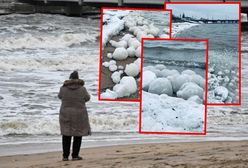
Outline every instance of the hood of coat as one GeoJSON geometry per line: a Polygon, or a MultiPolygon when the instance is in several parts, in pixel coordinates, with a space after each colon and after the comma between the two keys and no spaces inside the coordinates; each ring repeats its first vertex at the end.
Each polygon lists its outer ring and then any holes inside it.
{"type": "Polygon", "coordinates": [[[84,81],[80,79],[70,79],[72,80],[68,80],[64,81],[63,87],[66,87],[70,89],[77,89],[83,86],[84,86],[84,81]]]}

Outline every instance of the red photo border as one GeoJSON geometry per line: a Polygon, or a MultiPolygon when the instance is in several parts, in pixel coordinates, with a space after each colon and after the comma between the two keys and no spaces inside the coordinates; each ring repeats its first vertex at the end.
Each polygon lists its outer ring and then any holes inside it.
{"type": "MultiPolygon", "coordinates": [[[[141,65],[143,69],[144,55],[144,41],[147,40],[159,40],[174,41],[193,42],[205,42],[206,44],[206,70],[205,89],[205,100],[204,104],[205,108],[204,113],[204,128],[203,132],[164,132],[146,131],[142,131],[142,91],[140,93],[141,100],[140,102],[139,121],[139,133],[142,134],[176,134],[195,135],[206,135],[207,131],[207,106],[206,101],[207,103],[208,91],[207,93],[208,87],[208,49],[209,45],[208,44],[208,39],[184,39],[176,38],[178,39],[166,38],[142,38],[141,48],[141,65]]],[[[142,82],[143,80],[143,75],[141,72],[141,80],[142,82]]],[[[142,90],[142,83],[141,81],[141,85],[140,86],[142,90]]],[[[142,71],[143,73],[143,70],[142,71]]]]}
{"type": "MultiPolygon", "coordinates": [[[[203,5],[207,4],[226,5],[230,4],[235,5],[239,5],[239,34],[238,32],[239,37],[238,44],[239,42],[238,51],[238,68],[239,76],[238,74],[239,81],[238,85],[239,93],[239,98],[238,103],[229,103],[225,104],[215,103],[207,103],[208,106],[241,106],[242,98],[242,74],[241,70],[242,68],[242,64],[241,59],[242,61],[241,46],[242,33],[241,30],[241,1],[237,2],[165,2],[164,5],[164,9],[167,10],[169,10],[166,7],[167,4],[190,4],[203,4],[203,5]]],[[[178,39],[177,38],[173,38],[171,33],[170,37],[174,39],[178,39]]],[[[171,31],[173,28],[174,27],[171,27],[171,31]]],[[[173,13],[173,11],[171,8],[170,11],[171,9],[173,13]]]]}
{"type": "MultiPolygon", "coordinates": [[[[107,99],[101,98],[100,94],[101,86],[101,82],[102,64],[102,38],[103,20],[103,10],[133,10],[144,11],[142,10],[150,11],[154,11],[169,12],[170,14],[170,31],[169,35],[171,39],[172,31],[172,10],[167,10],[156,8],[135,8],[121,7],[123,8],[115,7],[102,7],[101,10],[100,28],[100,51],[99,72],[98,90],[98,100],[101,101],[105,101],[122,102],[141,102],[141,95],[140,95],[140,99],[138,100],[120,99],[107,99]]],[[[140,92],[141,94],[142,89],[140,86],[140,92]]],[[[142,69],[142,65],[141,67],[141,71],[142,69]]],[[[142,73],[142,71],[140,73],[141,75],[142,73]]],[[[140,83],[142,83],[141,81],[140,79],[140,83]]]]}

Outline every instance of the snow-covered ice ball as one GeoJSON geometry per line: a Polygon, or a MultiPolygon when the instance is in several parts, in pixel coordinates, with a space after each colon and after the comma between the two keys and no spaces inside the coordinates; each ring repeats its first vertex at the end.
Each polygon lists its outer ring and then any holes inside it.
{"type": "Polygon", "coordinates": [[[184,83],[189,82],[191,81],[191,77],[188,75],[186,74],[183,74],[179,75],[174,81],[170,81],[172,82],[173,90],[175,93],[179,90],[184,83]]]}
{"type": "Polygon", "coordinates": [[[208,71],[210,72],[208,73],[214,73],[215,71],[213,67],[210,67],[208,71]]]}
{"type": "Polygon", "coordinates": [[[233,101],[232,97],[228,96],[226,100],[225,99],[225,103],[232,103],[232,99],[233,101]]]}
{"type": "Polygon", "coordinates": [[[227,83],[230,81],[229,77],[227,76],[224,77],[224,82],[227,83]]]}
{"type": "Polygon", "coordinates": [[[158,37],[163,38],[169,38],[169,35],[167,34],[162,34],[158,37]]]}
{"type": "Polygon", "coordinates": [[[185,82],[177,93],[177,97],[178,97],[182,98],[186,100],[193,96],[197,95],[198,96],[201,98],[203,98],[203,95],[204,91],[201,87],[194,83],[190,82],[186,82],[186,84],[185,82]]]}
{"type": "Polygon", "coordinates": [[[117,60],[123,60],[127,58],[128,57],[128,53],[126,49],[122,47],[120,48],[116,48],[113,54],[113,58],[117,60]]]}
{"type": "Polygon", "coordinates": [[[126,34],[120,39],[126,41],[127,43],[129,39],[133,37],[134,36],[130,34],[126,34]]]}
{"type": "Polygon", "coordinates": [[[135,57],[135,53],[136,49],[133,47],[129,47],[128,49],[127,47],[128,56],[131,57],[135,57]]]}
{"type": "Polygon", "coordinates": [[[183,72],[181,74],[193,75],[197,74],[193,71],[188,69],[188,70],[181,71],[183,72]]]}
{"type": "Polygon", "coordinates": [[[148,91],[149,86],[152,81],[156,79],[156,77],[155,73],[154,73],[151,71],[147,71],[149,70],[143,72],[143,79],[142,86],[143,90],[148,91]]]}
{"type": "Polygon", "coordinates": [[[141,55],[141,46],[140,46],[136,49],[135,54],[136,57],[140,57],[141,55]]]}
{"type": "Polygon", "coordinates": [[[111,65],[115,65],[116,63],[116,61],[114,60],[110,60],[109,63],[111,65]]]}
{"type": "Polygon", "coordinates": [[[225,74],[221,71],[219,71],[218,74],[220,76],[224,75],[225,74]]]}
{"type": "Polygon", "coordinates": [[[212,74],[207,77],[209,77],[208,82],[208,90],[213,90],[217,87],[219,86],[219,82],[221,82],[217,79],[216,75],[212,74]]]}
{"type": "Polygon", "coordinates": [[[140,31],[139,33],[138,31],[137,38],[140,42],[142,40],[140,39],[144,37],[148,35],[147,34],[145,31],[140,31]]]}
{"type": "Polygon", "coordinates": [[[109,62],[104,62],[102,65],[107,68],[111,65],[110,64],[109,62]]]}
{"type": "Polygon", "coordinates": [[[119,64],[118,69],[123,70],[124,68],[121,64],[120,66],[119,64]]]}
{"type": "Polygon", "coordinates": [[[139,70],[140,73],[141,64],[141,60],[142,59],[138,58],[134,61],[134,65],[135,64],[138,66],[139,70]]]}
{"type": "Polygon", "coordinates": [[[109,70],[112,72],[117,70],[117,66],[114,64],[113,64],[109,66],[109,70]]]}
{"type": "Polygon", "coordinates": [[[172,86],[170,81],[168,79],[164,78],[158,78],[154,80],[150,83],[149,87],[148,92],[160,95],[162,94],[166,94],[170,96],[172,96],[173,92],[172,86]]]}
{"type": "Polygon", "coordinates": [[[117,84],[113,87],[113,91],[117,93],[118,96],[116,96],[120,98],[121,97],[129,96],[130,94],[128,91],[128,89],[125,85],[121,84],[117,84]]]}
{"type": "Polygon", "coordinates": [[[197,74],[192,74],[191,77],[191,81],[197,84],[204,89],[205,87],[205,82],[206,82],[204,78],[201,76],[197,74]]]}
{"type": "Polygon", "coordinates": [[[124,72],[129,76],[131,76],[136,77],[139,73],[139,67],[134,63],[130,63],[132,64],[127,64],[124,72]]]}
{"type": "Polygon", "coordinates": [[[154,68],[149,71],[151,71],[155,73],[158,78],[163,77],[162,73],[163,72],[157,69],[155,69],[155,66],[154,68]]]}
{"type": "Polygon", "coordinates": [[[117,94],[117,93],[108,89],[103,93],[101,93],[100,97],[104,99],[116,99],[118,95],[117,94]]]}
{"type": "Polygon", "coordinates": [[[223,72],[225,72],[225,74],[229,74],[230,72],[231,71],[227,69],[223,72]]]}
{"type": "Polygon", "coordinates": [[[214,91],[215,97],[217,100],[221,100],[223,102],[227,99],[228,95],[228,89],[222,86],[218,86],[217,89],[216,87],[214,91]]]}
{"type": "Polygon", "coordinates": [[[126,76],[122,78],[120,82],[120,84],[123,84],[127,86],[128,90],[130,93],[131,94],[135,93],[137,90],[137,84],[135,78],[131,76],[126,76]]]}
{"type": "Polygon", "coordinates": [[[195,95],[191,97],[187,100],[190,101],[194,102],[198,104],[203,104],[203,100],[197,95],[195,95]]]}
{"type": "Polygon", "coordinates": [[[141,44],[136,38],[130,38],[128,41],[128,45],[129,47],[133,47],[133,48],[137,49],[141,44]]]}
{"type": "Polygon", "coordinates": [[[125,23],[125,27],[129,27],[127,28],[133,27],[137,25],[135,21],[130,20],[126,20],[125,23]]]}
{"type": "Polygon", "coordinates": [[[159,28],[155,27],[152,23],[150,26],[149,24],[149,29],[147,33],[151,34],[155,37],[157,37],[159,33],[160,29],[159,31],[159,28]]]}
{"type": "Polygon", "coordinates": [[[127,45],[127,41],[124,40],[117,42],[113,40],[111,40],[109,41],[112,46],[116,48],[121,48],[119,47],[127,48],[128,44],[127,45]]]}
{"type": "Polygon", "coordinates": [[[145,37],[143,38],[153,38],[155,37],[151,34],[149,34],[145,37]]]}
{"type": "Polygon", "coordinates": [[[181,74],[176,70],[173,70],[165,69],[161,71],[162,76],[165,77],[176,75],[177,75],[181,74]]]}
{"type": "Polygon", "coordinates": [[[155,68],[161,71],[167,68],[166,67],[166,66],[162,64],[159,64],[155,65],[155,68]]]}
{"type": "Polygon", "coordinates": [[[126,76],[121,79],[120,84],[118,84],[113,87],[113,90],[117,93],[118,97],[122,97],[129,96],[137,91],[137,86],[136,82],[134,78],[130,76],[126,76]]]}
{"type": "Polygon", "coordinates": [[[112,54],[113,53],[107,53],[107,57],[111,59],[113,57],[112,54]]]}
{"type": "Polygon", "coordinates": [[[115,72],[111,75],[112,82],[113,81],[115,83],[119,83],[121,78],[121,73],[117,71],[115,72]]]}
{"type": "Polygon", "coordinates": [[[143,68],[143,71],[150,71],[154,69],[154,67],[152,66],[147,66],[143,68]]]}

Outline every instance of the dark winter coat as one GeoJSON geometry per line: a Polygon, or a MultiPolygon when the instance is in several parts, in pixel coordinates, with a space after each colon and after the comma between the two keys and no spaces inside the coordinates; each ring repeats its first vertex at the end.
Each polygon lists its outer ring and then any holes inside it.
{"type": "Polygon", "coordinates": [[[62,135],[71,136],[86,136],[91,134],[90,126],[89,121],[88,114],[85,103],[90,100],[90,97],[85,87],[84,86],[84,81],[79,79],[74,79],[72,80],[66,80],[63,85],[60,89],[58,96],[62,101],[59,118],[60,124],[61,133],[62,135]]]}

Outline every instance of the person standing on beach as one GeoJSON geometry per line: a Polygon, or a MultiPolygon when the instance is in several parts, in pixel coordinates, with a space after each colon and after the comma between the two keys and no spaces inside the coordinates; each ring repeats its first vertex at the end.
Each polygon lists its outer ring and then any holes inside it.
{"type": "Polygon", "coordinates": [[[63,156],[63,161],[67,161],[69,160],[71,141],[73,135],[72,159],[73,160],[83,160],[79,155],[81,144],[82,136],[86,136],[91,135],[91,130],[89,122],[88,114],[85,103],[90,100],[90,96],[84,86],[84,81],[80,79],[77,71],[72,72],[70,75],[69,80],[65,80],[63,85],[60,89],[58,96],[62,103],[60,109],[59,120],[60,124],[60,128],[62,136],[63,156]]]}

